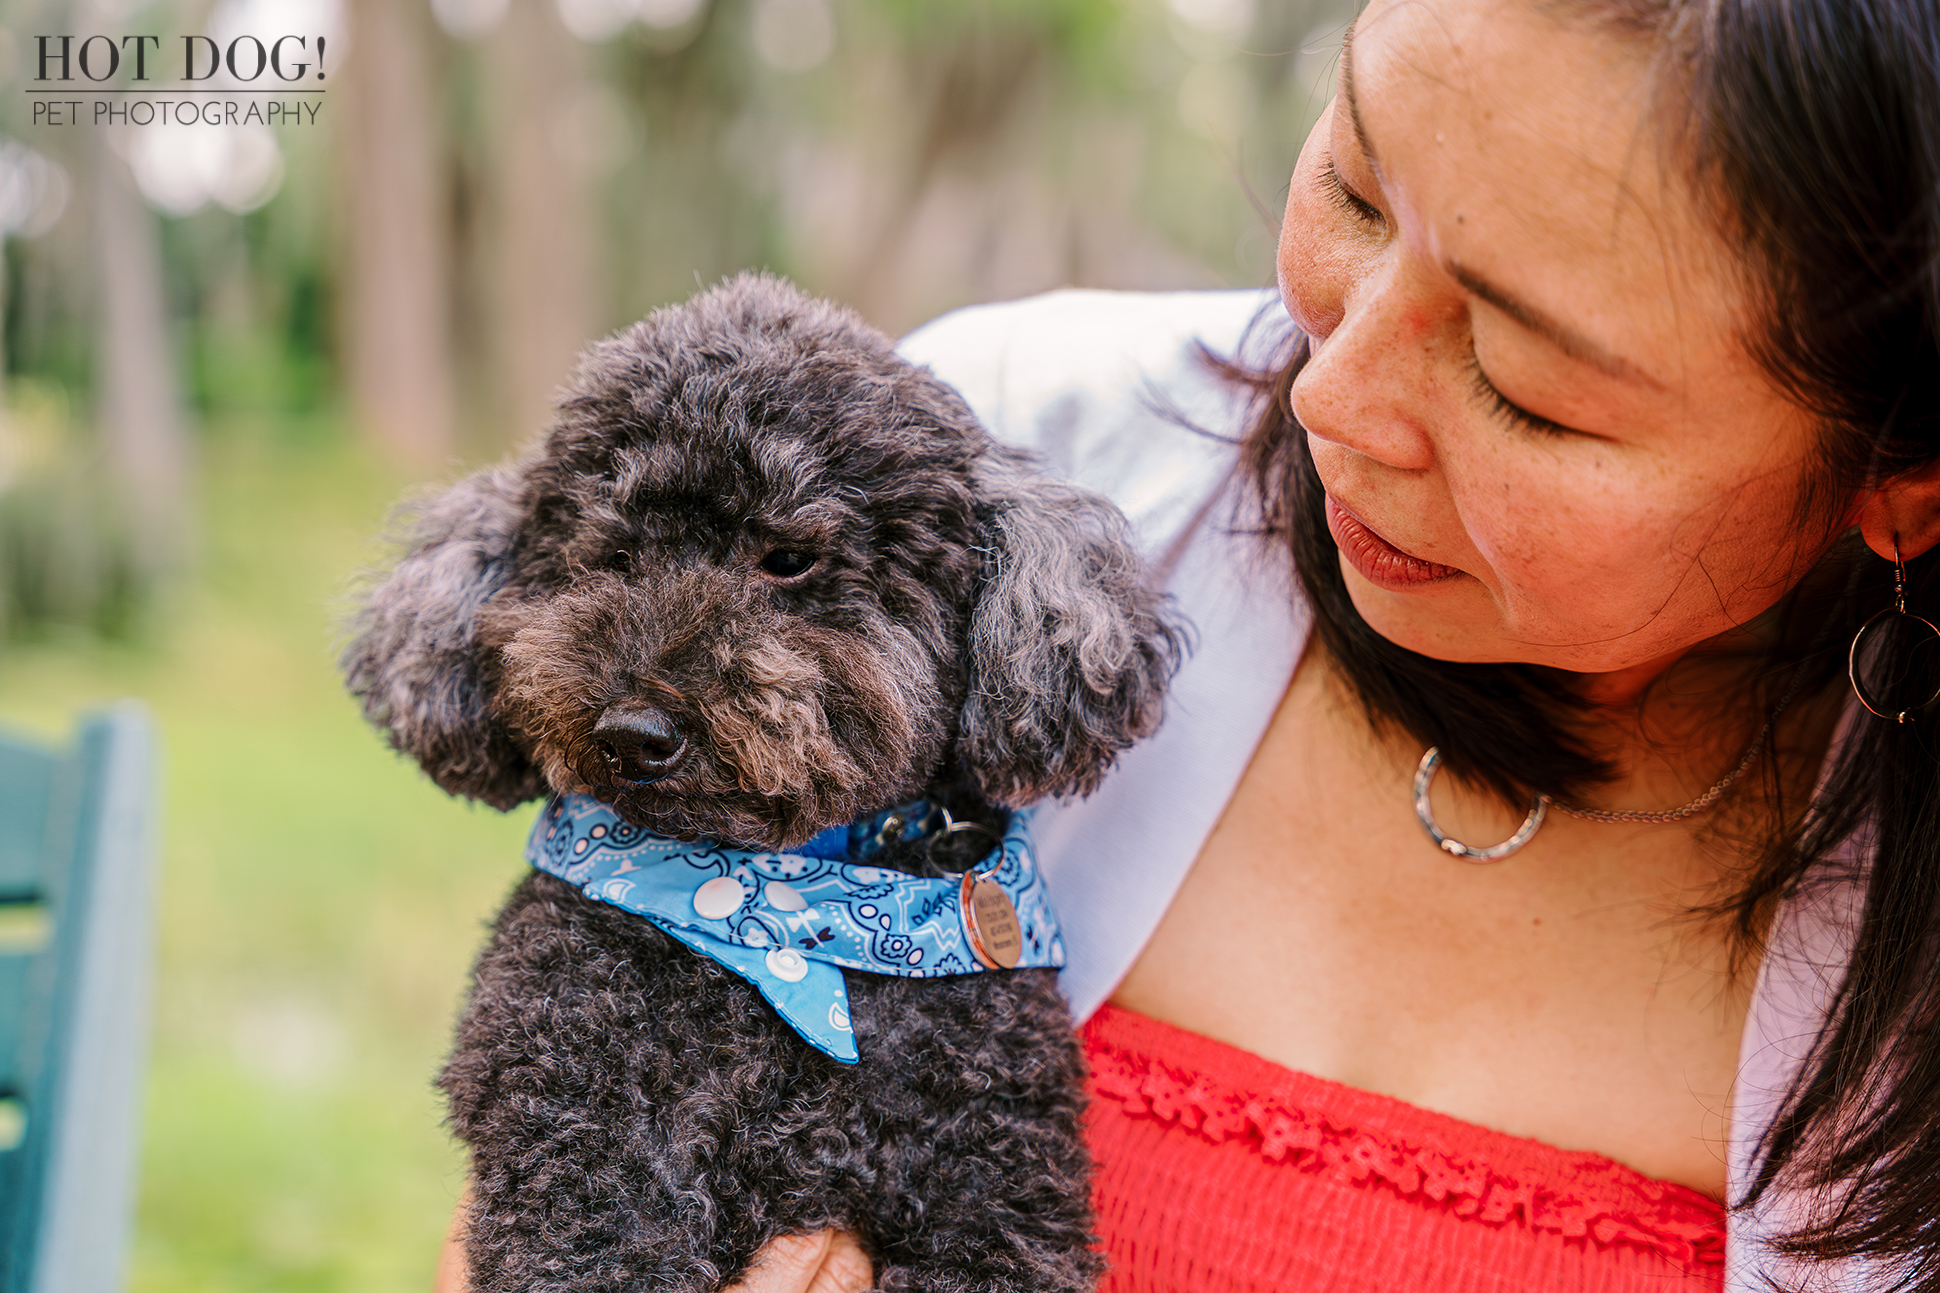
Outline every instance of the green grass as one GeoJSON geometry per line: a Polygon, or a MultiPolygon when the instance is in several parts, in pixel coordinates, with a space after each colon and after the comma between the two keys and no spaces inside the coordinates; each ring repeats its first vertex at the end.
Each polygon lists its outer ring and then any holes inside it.
{"type": "Polygon", "coordinates": [[[440,1124],[441,1106],[431,1084],[484,922],[522,867],[518,857],[530,810],[505,816],[450,801],[366,728],[334,676],[337,603],[351,573],[380,555],[371,541],[404,481],[327,437],[280,437],[242,426],[211,440],[204,462],[196,570],[170,597],[148,642],[134,646],[58,640],[0,650],[0,721],[49,734],[67,732],[79,711],[113,697],[140,696],[156,713],[162,734],[165,834],[151,1070],[147,1089],[138,1226],[130,1288],[142,1293],[428,1290],[443,1229],[461,1183],[462,1159],[440,1124]]]}

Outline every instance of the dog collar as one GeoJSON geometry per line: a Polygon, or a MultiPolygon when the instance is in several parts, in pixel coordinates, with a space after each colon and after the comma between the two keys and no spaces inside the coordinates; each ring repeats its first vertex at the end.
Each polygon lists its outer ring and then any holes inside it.
{"type": "Polygon", "coordinates": [[[657,836],[624,821],[611,807],[587,795],[552,798],[535,823],[525,854],[531,865],[577,886],[590,897],[642,916],[674,938],[750,981],[804,1039],[840,1062],[858,1061],[842,969],[915,978],[977,973],[996,968],[1063,967],[1064,949],[1027,828],[1027,812],[1014,812],[998,847],[964,876],[935,880],[866,865],[889,821],[922,823],[930,814],[921,801],[822,832],[793,853],[761,852],[657,836]]]}

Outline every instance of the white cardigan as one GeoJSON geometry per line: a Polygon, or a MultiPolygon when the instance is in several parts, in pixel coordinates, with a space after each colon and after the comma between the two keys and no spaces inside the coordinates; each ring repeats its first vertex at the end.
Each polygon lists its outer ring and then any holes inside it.
{"type": "MultiPolygon", "coordinates": [[[[1034,824],[1044,869],[1063,927],[1069,960],[1060,982],[1080,1020],[1105,1000],[1142,950],[1236,786],[1288,684],[1306,638],[1311,617],[1286,576],[1230,525],[1239,491],[1236,439],[1243,429],[1246,397],[1203,365],[1197,345],[1259,361],[1291,324],[1269,292],[1128,293],[1064,290],[1023,301],[963,309],[926,325],[903,339],[901,353],[952,383],[995,436],[1039,451],[1051,473],[1109,496],[1127,513],[1141,546],[1195,630],[1193,650],[1172,686],[1161,731],[1126,754],[1098,792],[1082,801],[1044,805],[1034,824]]],[[[1836,888],[1782,911],[1754,990],[1731,1107],[1728,1170],[1730,1196],[1739,1198],[1748,1181],[1752,1148],[1800,1065],[1847,959],[1855,896],[1836,888]]],[[[1727,1293],[1767,1289],[1766,1274],[1798,1282],[1809,1274],[1780,1263],[1762,1242],[1779,1224],[1788,1200],[1773,1196],[1757,1211],[1728,1218],[1727,1293]]],[[[1849,1264],[1816,1272],[1808,1287],[1852,1293],[1866,1287],[1865,1271],[1849,1264]]]]}

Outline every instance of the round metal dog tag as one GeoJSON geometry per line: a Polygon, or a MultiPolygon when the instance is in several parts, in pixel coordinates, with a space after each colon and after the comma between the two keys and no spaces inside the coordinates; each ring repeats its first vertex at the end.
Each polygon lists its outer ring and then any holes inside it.
{"type": "Polygon", "coordinates": [[[999,884],[992,880],[979,878],[974,871],[963,874],[962,905],[971,949],[981,963],[992,969],[1008,969],[1017,966],[1022,954],[1021,928],[1014,906],[999,884]]]}

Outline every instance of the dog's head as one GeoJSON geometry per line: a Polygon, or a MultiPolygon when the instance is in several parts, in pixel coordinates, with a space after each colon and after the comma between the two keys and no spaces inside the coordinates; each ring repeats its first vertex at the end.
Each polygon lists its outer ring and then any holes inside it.
{"type": "Polygon", "coordinates": [[[746,276],[653,316],[587,350],[545,443],[513,464],[478,472],[421,505],[402,561],[365,601],[343,667],[367,714],[444,789],[504,808],[551,791],[591,793],[657,832],[777,848],[920,791],[939,776],[968,779],[1002,805],[1091,790],[1120,750],[1155,727],[1179,640],[1144,581],[1122,517],[1103,499],[1037,477],[1024,455],[991,442],[958,396],[849,312],[808,299],[774,278],[746,276]]]}

